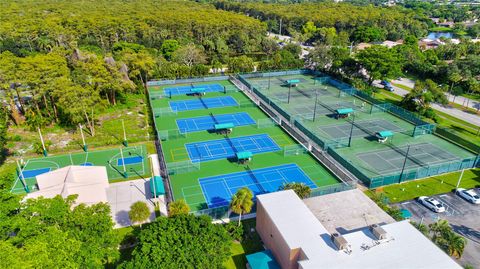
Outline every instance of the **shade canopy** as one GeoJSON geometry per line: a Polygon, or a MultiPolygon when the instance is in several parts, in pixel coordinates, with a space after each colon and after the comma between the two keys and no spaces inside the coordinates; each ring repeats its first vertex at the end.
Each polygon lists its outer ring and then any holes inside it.
{"type": "Polygon", "coordinates": [[[393,136],[393,132],[387,130],[383,131],[377,132],[377,136],[382,137],[380,138],[385,138],[393,136]]]}
{"type": "Polygon", "coordinates": [[[300,83],[300,80],[298,79],[292,79],[285,81],[289,84],[296,84],[300,83]]]}
{"type": "Polygon", "coordinates": [[[342,115],[353,113],[355,111],[351,108],[340,108],[342,109],[338,109],[337,108],[336,113],[342,115]]]}
{"type": "Polygon", "coordinates": [[[237,152],[236,155],[237,159],[241,160],[242,159],[247,159],[251,158],[253,154],[251,153],[253,152],[247,151],[240,151],[242,152],[237,152]]]}
{"type": "Polygon", "coordinates": [[[230,129],[234,127],[234,124],[232,123],[224,123],[220,124],[215,124],[214,126],[215,130],[230,129]]]}
{"type": "Polygon", "coordinates": [[[161,177],[159,176],[154,176],[154,177],[150,179],[150,188],[151,192],[154,197],[157,197],[161,195],[164,195],[165,193],[164,185],[161,177]]]}
{"type": "Polygon", "coordinates": [[[246,256],[248,263],[249,264],[251,269],[280,269],[279,265],[276,261],[271,251],[269,250],[254,253],[246,256]]]}
{"type": "Polygon", "coordinates": [[[206,92],[206,89],[204,88],[192,88],[189,90],[193,93],[202,93],[206,92]]]}

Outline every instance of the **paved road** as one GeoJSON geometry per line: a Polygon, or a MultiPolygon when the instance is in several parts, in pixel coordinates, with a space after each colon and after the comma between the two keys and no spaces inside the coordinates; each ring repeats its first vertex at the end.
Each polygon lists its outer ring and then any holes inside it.
{"type": "MultiPolygon", "coordinates": [[[[449,106],[445,106],[437,104],[432,104],[431,107],[436,110],[443,112],[458,118],[470,123],[480,126],[480,116],[466,112],[462,110],[449,106]]],[[[411,88],[413,88],[415,82],[406,78],[402,78],[402,80],[392,80],[391,82],[394,84],[401,84],[411,88]]],[[[401,96],[405,96],[408,92],[408,91],[398,87],[392,85],[394,90],[393,93],[401,96]]],[[[470,105],[480,106],[480,103],[476,101],[470,101],[470,105]]],[[[376,81],[374,85],[380,87],[384,87],[380,85],[380,81],[376,81]]],[[[459,100],[465,100],[457,97],[454,103],[459,103],[459,100]]]]}
{"type": "Polygon", "coordinates": [[[301,44],[301,43],[294,40],[289,36],[284,35],[280,35],[269,32],[268,35],[270,38],[274,38],[278,40],[282,41],[285,43],[292,43],[300,45],[302,49],[301,56],[303,58],[307,55],[309,54],[310,50],[311,50],[315,47],[311,46],[306,46],[301,44]]]}

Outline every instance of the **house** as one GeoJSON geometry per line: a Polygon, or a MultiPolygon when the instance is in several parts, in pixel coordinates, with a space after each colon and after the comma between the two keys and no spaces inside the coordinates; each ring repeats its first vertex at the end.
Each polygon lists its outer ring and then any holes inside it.
{"type": "MultiPolygon", "coordinates": [[[[257,196],[257,212],[256,229],[266,247],[280,267],[284,269],[337,268],[361,269],[388,268],[463,268],[446,254],[407,221],[403,221],[384,224],[372,224],[368,226],[344,233],[330,233],[296,194],[291,189],[257,196]]],[[[254,269],[263,267],[257,265],[254,269]]],[[[343,217],[348,219],[349,215],[343,217]]],[[[266,264],[264,268],[269,268],[266,264]]]]}

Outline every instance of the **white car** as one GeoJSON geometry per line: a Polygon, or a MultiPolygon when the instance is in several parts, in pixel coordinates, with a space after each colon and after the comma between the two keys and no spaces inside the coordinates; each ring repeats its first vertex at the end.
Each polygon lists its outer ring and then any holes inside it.
{"type": "Polygon", "coordinates": [[[437,213],[440,213],[445,212],[445,207],[437,200],[433,198],[425,196],[420,196],[422,197],[418,197],[418,201],[426,207],[433,211],[437,213]]]}
{"type": "Polygon", "coordinates": [[[480,204],[480,198],[478,194],[472,189],[468,190],[462,188],[458,188],[455,193],[469,202],[475,204],[480,204]]]}

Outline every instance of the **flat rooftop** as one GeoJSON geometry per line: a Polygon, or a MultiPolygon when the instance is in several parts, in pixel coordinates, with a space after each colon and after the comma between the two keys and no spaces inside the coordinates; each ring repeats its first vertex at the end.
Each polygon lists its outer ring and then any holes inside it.
{"type": "Polygon", "coordinates": [[[416,229],[407,221],[386,224],[381,226],[387,233],[387,239],[377,240],[367,227],[343,235],[348,243],[350,251],[339,251],[330,239],[331,235],[305,204],[293,191],[289,190],[257,196],[258,200],[279,230],[290,249],[300,248],[307,258],[299,262],[299,267],[304,269],[311,268],[383,268],[463,268],[453,260],[416,229]]]}
{"type": "Polygon", "coordinates": [[[304,202],[306,205],[315,216],[330,233],[336,232],[342,234],[361,229],[372,224],[387,224],[396,222],[393,218],[385,212],[374,202],[370,199],[359,189],[355,189],[347,191],[341,192],[305,199],[304,202]]]}

